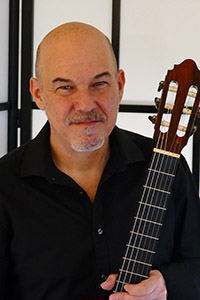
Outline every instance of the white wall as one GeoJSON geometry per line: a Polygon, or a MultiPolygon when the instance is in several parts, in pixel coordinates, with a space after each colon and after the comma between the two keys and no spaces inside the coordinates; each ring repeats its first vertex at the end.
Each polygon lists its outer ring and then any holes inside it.
{"type": "MultiPolygon", "coordinates": [[[[8,31],[9,25],[9,1],[7,0],[1,0],[0,13],[0,41],[1,46],[0,51],[0,103],[6,102],[8,101],[7,97],[8,87],[8,31]]],[[[7,112],[3,111],[0,111],[0,157],[5,154],[6,154],[7,150],[7,112]]]]}
{"type": "MultiPolygon", "coordinates": [[[[154,0],[149,1],[143,0],[121,0],[121,28],[120,51],[120,67],[126,71],[126,76],[127,80],[123,103],[134,104],[143,104],[154,105],[154,97],[158,96],[157,87],[160,80],[164,79],[168,69],[172,69],[174,64],[178,64],[186,58],[193,58],[200,66],[200,40],[196,33],[200,25],[199,10],[200,12],[200,0],[170,0],[166,1],[154,0]]],[[[59,24],[70,21],[82,21],[95,26],[111,37],[112,0],[73,0],[69,1],[63,0],[52,1],[46,0],[35,0],[34,39],[34,53],[36,52],[36,48],[40,41],[47,32],[59,24]]],[[[153,136],[153,126],[148,120],[146,114],[140,114],[120,113],[118,118],[117,125],[143,134],[149,136],[153,136]]],[[[34,111],[33,116],[33,136],[35,136],[42,124],[46,121],[46,115],[42,112],[34,111]]],[[[192,138],[183,152],[187,159],[190,166],[192,161],[192,138]]]]}

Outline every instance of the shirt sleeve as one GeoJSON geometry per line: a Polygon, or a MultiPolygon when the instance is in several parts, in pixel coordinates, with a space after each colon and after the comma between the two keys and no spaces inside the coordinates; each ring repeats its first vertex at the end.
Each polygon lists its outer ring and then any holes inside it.
{"type": "Polygon", "coordinates": [[[172,199],[175,203],[175,237],[174,235],[175,244],[171,262],[160,266],[158,268],[163,275],[165,279],[167,287],[169,300],[186,300],[191,299],[196,300],[200,299],[200,202],[196,186],[192,175],[186,162],[182,156],[174,183],[172,193],[172,199]]]}

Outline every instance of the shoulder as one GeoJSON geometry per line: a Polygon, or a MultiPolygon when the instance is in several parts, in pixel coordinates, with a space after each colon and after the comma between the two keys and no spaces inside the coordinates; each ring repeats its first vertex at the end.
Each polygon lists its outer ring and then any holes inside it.
{"type": "Polygon", "coordinates": [[[137,133],[126,130],[116,127],[115,127],[112,134],[113,139],[124,148],[125,151],[133,151],[135,147],[136,148],[142,152],[144,156],[147,156],[152,155],[152,151],[155,145],[155,143],[153,139],[142,135],[137,133]]]}
{"type": "Polygon", "coordinates": [[[23,161],[25,153],[26,153],[28,146],[29,148],[30,141],[22,146],[11,151],[0,159],[0,172],[2,172],[8,170],[15,170],[20,169],[20,167],[23,161]]]}

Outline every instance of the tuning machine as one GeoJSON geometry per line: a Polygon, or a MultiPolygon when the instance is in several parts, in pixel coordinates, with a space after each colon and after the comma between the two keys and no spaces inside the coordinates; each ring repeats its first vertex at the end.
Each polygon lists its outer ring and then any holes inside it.
{"type": "Polygon", "coordinates": [[[149,116],[148,118],[154,125],[156,122],[156,120],[157,116],[153,115],[155,116],[149,116]]]}
{"type": "Polygon", "coordinates": [[[157,91],[159,92],[164,88],[165,80],[164,82],[163,80],[159,82],[159,85],[157,91]]]}
{"type": "Polygon", "coordinates": [[[157,97],[153,100],[155,101],[155,105],[156,109],[158,109],[161,101],[161,98],[157,97]]]}

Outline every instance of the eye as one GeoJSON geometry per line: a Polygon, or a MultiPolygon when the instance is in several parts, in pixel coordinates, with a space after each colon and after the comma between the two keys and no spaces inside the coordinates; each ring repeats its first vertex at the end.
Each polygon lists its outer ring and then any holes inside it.
{"type": "Polygon", "coordinates": [[[64,86],[61,86],[56,89],[70,90],[72,87],[68,85],[64,86]]]}
{"type": "Polygon", "coordinates": [[[95,87],[103,87],[107,85],[108,83],[105,81],[100,81],[96,82],[92,85],[95,87]]]}
{"type": "Polygon", "coordinates": [[[56,89],[56,93],[63,95],[67,95],[71,93],[73,90],[73,86],[69,85],[60,85],[62,86],[58,86],[56,89]]]}

